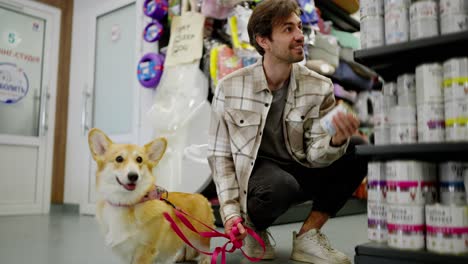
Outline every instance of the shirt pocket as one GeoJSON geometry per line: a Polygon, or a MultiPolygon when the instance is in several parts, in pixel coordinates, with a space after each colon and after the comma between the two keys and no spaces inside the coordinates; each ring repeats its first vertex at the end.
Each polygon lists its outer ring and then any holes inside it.
{"type": "Polygon", "coordinates": [[[319,105],[314,106],[302,106],[294,108],[287,114],[286,121],[287,136],[292,153],[299,159],[304,159],[306,155],[305,151],[306,147],[304,144],[304,131],[309,130],[314,122],[318,122],[319,114],[319,105]]]}
{"type": "Polygon", "coordinates": [[[255,145],[256,140],[261,122],[261,114],[252,111],[235,109],[231,109],[227,108],[225,114],[225,118],[230,136],[231,144],[231,149],[233,154],[241,154],[245,155],[250,156],[255,145]]]}

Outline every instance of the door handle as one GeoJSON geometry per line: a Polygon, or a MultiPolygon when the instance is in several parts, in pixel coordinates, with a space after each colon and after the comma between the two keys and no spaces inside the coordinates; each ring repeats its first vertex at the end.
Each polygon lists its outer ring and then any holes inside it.
{"type": "Polygon", "coordinates": [[[48,87],[44,87],[46,92],[45,93],[43,97],[43,103],[44,101],[43,107],[41,112],[41,116],[40,121],[41,119],[40,126],[41,135],[44,136],[45,136],[48,130],[48,109],[50,97],[50,93],[48,87]]]}
{"type": "Polygon", "coordinates": [[[88,101],[91,97],[91,93],[88,91],[88,87],[89,86],[85,85],[85,89],[83,90],[82,97],[82,106],[81,123],[83,134],[84,135],[86,136],[87,133],[90,128],[88,124],[88,101]]]}

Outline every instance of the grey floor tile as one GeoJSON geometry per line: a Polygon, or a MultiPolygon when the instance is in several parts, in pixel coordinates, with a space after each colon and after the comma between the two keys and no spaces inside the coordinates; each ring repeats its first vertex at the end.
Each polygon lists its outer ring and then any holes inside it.
{"type": "MultiPolygon", "coordinates": [[[[114,264],[123,263],[105,246],[103,237],[93,216],[80,216],[76,214],[65,212],[39,216],[0,216],[0,264],[83,264],[87,263],[114,264]]],[[[354,247],[367,241],[367,215],[362,215],[332,218],[323,229],[331,241],[333,246],[342,251],[353,259],[354,253],[354,247]]],[[[292,244],[292,231],[300,228],[300,223],[280,225],[271,228],[271,232],[276,242],[277,257],[276,261],[265,261],[257,263],[298,263],[289,260],[292,244]]],[[[227,263],[249,263],[240,253],[236,252],[227,256],[227,263]]],[[[213,247],[221,245],[226,241],[218,239],[213,239],[213,247]]]]}

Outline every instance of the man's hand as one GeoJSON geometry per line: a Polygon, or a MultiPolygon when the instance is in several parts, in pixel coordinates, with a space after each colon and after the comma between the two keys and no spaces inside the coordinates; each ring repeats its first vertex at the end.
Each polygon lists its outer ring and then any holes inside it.
{"type": "MultiPolygon", "coordinates": [[[[225,226],[225,232],[228,236],[230,234],[233,227],[233,224],[241,217],[235,216],[237,217],[233,217],[226,221],[225,226]]],[[[244,227],[240,221],[237,225],[237,226],[239,233],[236,237],[236,239],[241,240],[242,240],[246,237],[247,233],[244,227]]]]}
{"type": "Polygon", "coordinates": [[[333,124],[337,133],[332,137],[331,142],[332,146],[339,146],[345,143],[347,139],[357,132],[360,124],[359,120],[352,114],[347,114],[340,112],[333,116],[333,124]]]}

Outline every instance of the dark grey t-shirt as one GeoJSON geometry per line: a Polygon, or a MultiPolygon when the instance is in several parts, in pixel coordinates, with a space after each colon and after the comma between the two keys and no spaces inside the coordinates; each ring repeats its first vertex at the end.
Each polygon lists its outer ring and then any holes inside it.
{"type": "Polygon", "coordinates": [[[263,132],[262,141],[259,148],[258,157],[270,159],[279,162],[277,163],[288,164],[294,162],[293,158],[289,154],[285,145],[285,141],[283,133],[282,117],[287,98],[289,82],[285,82],[282,88],[272,92],[273,97],[271,105],[266,119],[266,123],[263,132]]]}

